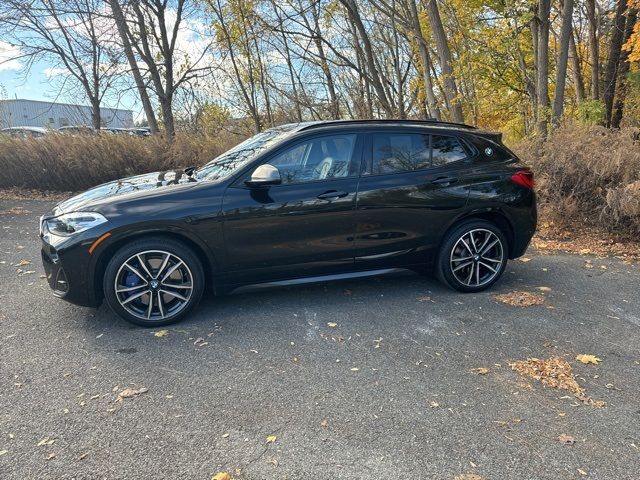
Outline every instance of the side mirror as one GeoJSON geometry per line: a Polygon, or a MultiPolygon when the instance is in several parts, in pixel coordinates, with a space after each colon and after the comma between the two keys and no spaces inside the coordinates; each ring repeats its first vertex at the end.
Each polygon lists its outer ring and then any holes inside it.
{"type": "Polygon", "coordinates": [[[281,175],[277,167],[269,164],[264,164],[259,166],[252,172],[250,180],[245,181],[246,184],[251,187],[258,187],[263,186],[278,185],[282,183],[281,175]]]}

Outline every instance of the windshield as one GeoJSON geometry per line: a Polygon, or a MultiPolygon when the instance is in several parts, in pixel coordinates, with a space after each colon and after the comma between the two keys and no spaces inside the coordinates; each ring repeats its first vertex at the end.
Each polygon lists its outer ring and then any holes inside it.
{"type": "Polygon", "coordinates": [[[290,135],[294,131],[291,129],[271,129],[266,131],[259,133],[219,156],[196,171],[194,176],[201,180],[216,180],[227,177],[239,169],[243,167],[257,156],[271,146],[290,135]]]}

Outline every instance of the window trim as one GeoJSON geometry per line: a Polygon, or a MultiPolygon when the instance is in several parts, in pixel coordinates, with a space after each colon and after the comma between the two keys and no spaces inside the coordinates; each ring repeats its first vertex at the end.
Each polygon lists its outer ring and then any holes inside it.
{"type": "Polygon", "coordinates": [[[467,143],[461,136],[448,132],[440,132],[431,130],[410,128],[402,129],[386,129],[367,132],[363,148],[363,158],[360,173],[360,178],[377,177],[392,175],[411,174],[411,173],[436,171],[463,163],[468,163],[474,156],[472,151],[467,143]],[[430,151],[429,155],[430,167],[412,170],[388,172],[382,173],[373,173],[373,137],[380,134],[413,135],[429,135],[429,145],[430,151]],[[447,137],[451,137],[456,139],[466,154],[464,158],[443,165],[433,166],[433,135],[447,137]]]}

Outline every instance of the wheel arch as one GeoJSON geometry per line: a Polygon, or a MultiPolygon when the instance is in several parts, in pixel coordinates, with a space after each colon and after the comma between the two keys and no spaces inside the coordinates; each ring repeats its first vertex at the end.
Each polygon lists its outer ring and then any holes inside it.
{"type": "Polygon", "coordinates": [[[491,223],[501,230],[507,239],[508,247],[508,258],[512,259],[515,240],[515,234],[513,224],[506,214],[500,210],[494,209],[490,210],[477,211],[469,212],[453,221],[443,233],[438,244],[438,251],[439,251],[445,239],[449,233],[463,223],[475,220],[483,220],[491,223]]]}
{"type": "Polygon", "coordinates": [[[184,244],[194,252],[202,264],[205,278],[205,289],[213,287],[213,270],[215,266],[215,260],[206,247],[206,246],[195,240],[188,235],[179,231],[171,230],[160,230],[156,231],[150,231],[138,232],[117,238],[112,241],[102,249],[97,257],[92,271],[93,283],[93,290],[97,304],[103,301],[103,283],[105,271],[109,261],[118,250],[130,242],[150,238],[159,238],[170,239],[184,244]]]}

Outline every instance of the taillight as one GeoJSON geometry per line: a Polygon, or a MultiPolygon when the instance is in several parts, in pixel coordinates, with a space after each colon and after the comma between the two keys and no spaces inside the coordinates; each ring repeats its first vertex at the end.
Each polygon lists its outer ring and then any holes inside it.
{"type": "Polygon", "coordinates": [[[511,180],[515,183],[528,189],[533,189],[535,184],[534,179],[534,173],[530,170],[519,170],[511,176],[511,180]]]}

